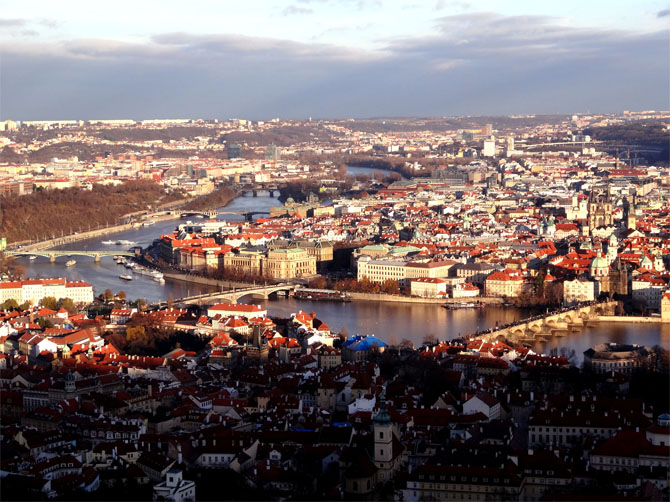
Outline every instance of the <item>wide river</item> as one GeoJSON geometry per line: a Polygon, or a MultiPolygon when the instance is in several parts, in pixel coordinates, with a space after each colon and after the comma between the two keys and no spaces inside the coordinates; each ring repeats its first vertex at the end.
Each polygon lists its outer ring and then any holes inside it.
{"type": "MultiPolygon", "coordinates": [[[[298,311],[314,312],[334,331],[346,330],[350,334],[371,333],[388,342],[395,343],[407,339],[419,346],[427,336],[444,340],[487,329],[532,315],[531,311],[514,308],[490,307],[483,309],[447,310],[432,304],[405,304],[374,302],[335,303],[278,298],[260,302],[267,306],[270,315],[284,317],[298,311]]],[[[32,260],[25,258],[16,259],[25,266],[28,277],[66,277],[70,280],[82,280],[92,284],[96,295],[107,289],[117,292],[123,290],[130,299],[141,298],[150,302],[167,299],[170,292],[176,298],[217,290],[213,287],[167,279],[165,284],[161,285],[145,276],[134,274],[133,280],[128,282],[118,278],[126,269],[114,263],[111,257],[103,257],[99,263],[94,263],[91,257],[75,256],[76,266],[64,267],[68,257],[58,258],[54,264],[42,257],[32,260]]],[[[568,336],[554,338],[545,343],[538,343],[535,349],[542,352],[569,353],[574,350],[576,363],[581,363],[583,351],[596,344],[605,342],[636,343],[649,346],[657,345],[670,346],[670,325],[617,323],[613,324],[599,324],[568,336]]],[[[59,248],[65,250],[120,250],[120,246],[101,244],[105,240],[129,240],[144,248],[162,234],[171,233],[180,220],[169,220],[152,225],[70,244],[59,248]]],[[[263,211],[280,204],[276,198],[260,191],[258,198],[249,194],[239,197],[226,206],[226,210],[239,211],[251,210],[263,211]]],[[[371,169],[349,167],[351,174],[370,173],[371,169]]],[[[225,219],[238,221],[242,218],[234,215],[220,215],[225,219]]]]}

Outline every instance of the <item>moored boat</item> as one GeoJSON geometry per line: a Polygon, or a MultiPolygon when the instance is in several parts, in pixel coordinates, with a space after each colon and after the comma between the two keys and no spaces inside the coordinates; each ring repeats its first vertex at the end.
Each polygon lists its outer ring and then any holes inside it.
{"type": "Polygon", "coordinates": [[[65,266],[68,267],[74,266],[76,263],[76,261],[72,259],[66,262],[65,266]]]}
{"type": "Polygon", "coordinates": [[[120,278],[128,281],[132,280],[132,276],[128,274],[120,274],[120,278]]]}

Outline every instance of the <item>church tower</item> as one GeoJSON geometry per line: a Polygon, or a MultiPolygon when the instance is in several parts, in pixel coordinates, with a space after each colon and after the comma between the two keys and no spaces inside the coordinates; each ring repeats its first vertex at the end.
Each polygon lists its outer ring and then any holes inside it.
{"type": "Polygon", "coordinates": [[[386,408],[384,391],[380,396],[380,408],[374,418],[374,463],[378,470],[380,482],[385,482],[390,479],[394,471],[393,442],[393,428],[390,416],[386,408]]]}
{"type": "Polygon", "coordinates": [[[65,391],[66,393],[70,393],[75,392],[76,388],[76,384],[75,377],[70,369],[68,372],[65,377],[65,391]]]}
{"type": "Polygon", "coordinates": [[[636,219],[635,206],[634,202],[629,202],[625,208],[626,229],[631,230],[636,230],[636,219]]]}
{"type": "Polygon", "coordinates": [[[601,193],[596,195],[593,190],[591,192],[588,207],[588,226],[590,231],[596,228],[604,226],[613,226],[613,206],[609,186],[608,187],[606,195],[601,193]]]}

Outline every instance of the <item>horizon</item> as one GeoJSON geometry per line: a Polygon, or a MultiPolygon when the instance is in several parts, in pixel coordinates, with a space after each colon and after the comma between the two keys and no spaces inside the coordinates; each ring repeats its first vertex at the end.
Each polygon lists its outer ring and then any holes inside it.
{"type": "Polygon", "coordinates": [[[632,114],[657,113],[670,113],[670,109],[647,109],[633,110],[629,109],[617,111],[578,111],[555,113],[492,114],[434,115],[436,116],[418,115],[390,116],[340,117],[318,117],[314,116],[298,118],[293,117],[250,118],[245,116],[222,118],[201,116],[197,117],[180,116],[168,117],[120,117],[90,118],[86,119],[80,118],[51,118],[23,119],[6,117],[1,120],[20,123],[29,122],[54,122],[77,121],[87,122],[106,121],[132,121],[137,122],[148,121],[165,122],[181,120],[192,121],[211,121],[226,122],[236,120],[243,120],[268,123],[274,120],[302,122],[335,121],[381,121],[396,120],[400,121],[413,120],[438,120],[461,119],[507,118],[516,119],[538,117],[573,116],[622,115],[626,112],[632,114]]]}

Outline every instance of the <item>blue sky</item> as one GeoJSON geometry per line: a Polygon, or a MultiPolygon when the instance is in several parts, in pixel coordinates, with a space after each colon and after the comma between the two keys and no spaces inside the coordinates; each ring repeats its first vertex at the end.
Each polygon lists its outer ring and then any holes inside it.
{"type": "Polygon", "coordinates": [[[461,0],[401,1],[355,0],[234,1],[226,0],[78,2],[29,1],[3,2],[0,17],[0,117],[17,119],[203,117],[285,118],[540,113],[591,111],[614,112],[626,109],[668,109],[669,4],[657,1],[513,1],[461,0]]]}

